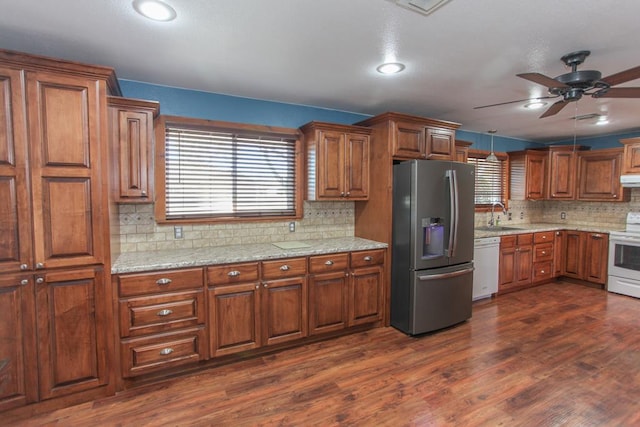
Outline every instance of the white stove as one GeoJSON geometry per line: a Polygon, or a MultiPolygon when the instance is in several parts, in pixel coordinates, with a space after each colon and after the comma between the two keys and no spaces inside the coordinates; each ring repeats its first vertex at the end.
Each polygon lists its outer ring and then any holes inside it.
{"type": "Polygon", "coordinates": [[[640,298],[640,212],[628,212],[627,217],[626,227],[625,231],[610,232],[609,245],[608,270],[608,278],[607,289],[608,291],[640,298]]]}

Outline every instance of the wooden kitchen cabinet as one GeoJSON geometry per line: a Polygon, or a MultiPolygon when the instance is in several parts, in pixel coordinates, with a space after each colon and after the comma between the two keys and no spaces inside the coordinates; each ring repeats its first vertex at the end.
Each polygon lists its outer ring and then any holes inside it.
{"type": "Polygon", "coordinates": [[[547,161],[548,155],[545,151],[529,150],[524,151],[514,152],[508,153],[509,157],[510,177],[510,198],[514,200],[543,200],[546,196],[547,161]]]}
{"type": "Polygon", "coordinates": [[[623,151],[623,155],[622,174],[640,174],[640,137],[636,137],[634,138],[621,139],[620,142],[624,145],[623,151]]]}
{"type": "Polygon", "coordinates": [[[349,253],[344,253],[313,256],[309,258],[309,334],[314,335],[348,328],[348,308],[347,297],[349,273],[349,253]]]}
{"type": "Polygon", "coordinates": [[[455,153],[454,160],[458,162],[467,163],[468,158],[469,148],[472,144],[471,142],[459,140],[455,140],[455,153]]]}
{"type": "Polygon", "coordinates": [[[394,158],[407,159],[453,160],[455,152],[455,131],[450,129],[442,128],[431,126],[421,120],[409,117],[401,118],[393,121],[393,125],[392,154],[394,158]]]}
{"type": "Polygon", "coordinates": [[[552,146],[548,148],[548,170],[547,174],[548,180],[548,193],[546,198],[550,200],[574,200],[576,197],[577,157],[577,152],[585,147],[578,146],[552,146]]]}
{"type": "Polygon", "coordinates": [[[111,175],[112,197],[116,202],[127,203],[153,203],[153,161],[154,139],[154,118],[159,114],[159,106],[158,102],[130,99],[119,97],[108,97],[109,112],[110,142],[112,152],[111,175]]]}
{"type": "Polygon", "coordinates": [[[552,231],[546,231],[544,232],[536,232],[533,236],[533,260],[532,283],[536,284],[549,281],[553,278],[555,269],[554,266],[554,247],[555,233],[552,231]]]}
{"type": "Polygon", "coordinates": [[[349,326],[371,323],[380,321],[383,317],[383,296],[384,270],[385,250],[373,250],[371,251],[364,251],[352,252],[350,256],[351,276],[349,286],[349,293],[348,297],[349,307],[349,312],[348,316],[349,326]]]}
{"type": "Polygon", "coordinates": [[[587,151],[578,153],[578,175],[577,200],[590,201],[599,201],[618,202],[629,201],[630,192],[628,188],[623,188],[620,183],[620,178],[622,167],[622,160],[623,148],[613,148],[591,151],[587,151]]]}
{"type": "Polygon", "coordinates": [[[586,234],[580,231],[567,230],[565,234],[565,249],[565,260],[562,275],[565,276],[577,279],[583,279],[584,275],[584,258],[585,242],[586,234]]]}
{"type": "Polygon", "coordinates": [[[566,247],[565,247],[563,275],[572,278],[602,285],[606,283],[607,278],[608,254],[608,234],[602,233],[568,230],[566,233],[566,247]]]}
{"type": "Polygon", "coordinates": [[[369,193],[369,151],[371,130],[363,127],[342,125],[318,122],[312,122],[305,125],[301,128],[304,135],[307,155],[308,200],[367,200],[369,193]]]}
{"type": "Polygon", "coordinates": [[[554,271],[553,276],[558,277],[562,275],[563,268],[565,257],[566,235],[566,231],[564,230],[554,231],[554,271]]]}
{"type": "Polygon", "coordinates": [[[499,293],[515,290],[530,285],[532,281],[533,253],[533,233],[526,233],[524,234],[502,236],[500,244],[499,283],[499,293]]]}

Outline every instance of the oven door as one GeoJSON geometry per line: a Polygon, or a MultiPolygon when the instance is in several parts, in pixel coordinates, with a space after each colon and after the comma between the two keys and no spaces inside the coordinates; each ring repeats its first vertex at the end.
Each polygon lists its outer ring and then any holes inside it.
{"type": "Polygon", "coordinates": [[[609,245],[608,270],[608,281],[607,288],[609,291],[619,293],[636,297],[640,297],[640,236],[632,235],[615,234],[611,233],[609,245]]]}

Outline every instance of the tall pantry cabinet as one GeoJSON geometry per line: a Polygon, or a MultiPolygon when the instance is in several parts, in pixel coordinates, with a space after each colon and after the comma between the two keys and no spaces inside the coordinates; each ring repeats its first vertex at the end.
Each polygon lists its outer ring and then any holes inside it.
{"type": "Polygon", "coordinates": [[[0,50],[0,201],[0,291],[0,411],[61,396],[68,396],[68,402],[84,400],[112,392],[109,369],[112,345],[112,316],[110,282],[105,266],[109,264],[107,167],[107,92],[119,92],[114,70],[0,50]]]}

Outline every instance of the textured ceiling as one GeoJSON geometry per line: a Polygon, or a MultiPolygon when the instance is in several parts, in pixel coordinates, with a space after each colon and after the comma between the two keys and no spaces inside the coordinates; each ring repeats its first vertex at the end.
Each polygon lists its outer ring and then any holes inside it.
{"type": "MultiPolygon", "coordinates": [[[[538,120],[541,111],[525,110],[521,103],[476,110],[476,106],[546,95],[545,87],[516,77],[516,73],[539,72],[554,77],[569,71],[559,59],[566,53],[587,49],[593,52],[580,69],[597,69],[605,76],[639,65],[638,20],[640,8],[639,0],[547,0],[525,1],[503,0],[452,0],[427,17],[381,0],[165,0],[177,10],[179,18],[166,24],[147,20],[134,13],[130,0],[31,0],[3,1],[0,17],[0,47],[114,67],[119,78],[225,94],[329,108],[367,114],[396,111],[459,122],[465,130],[482,132],[496,128],[499,135],[538,141],[548,141],[578,137],[640,130],[640,99],[599,99],[585,98],[564,108],[558,115],[538,120]],[[374,68],[387,59],[406,63],[406,70],[397,76],[382,76],[374,68]],[[571,117],[582,114],[608,114],[612,124],[596,127],[593,121],[581,121],[576,125],[571,117]]],[[[640,86],[639,79],[620,86],[640,86]]]]}

